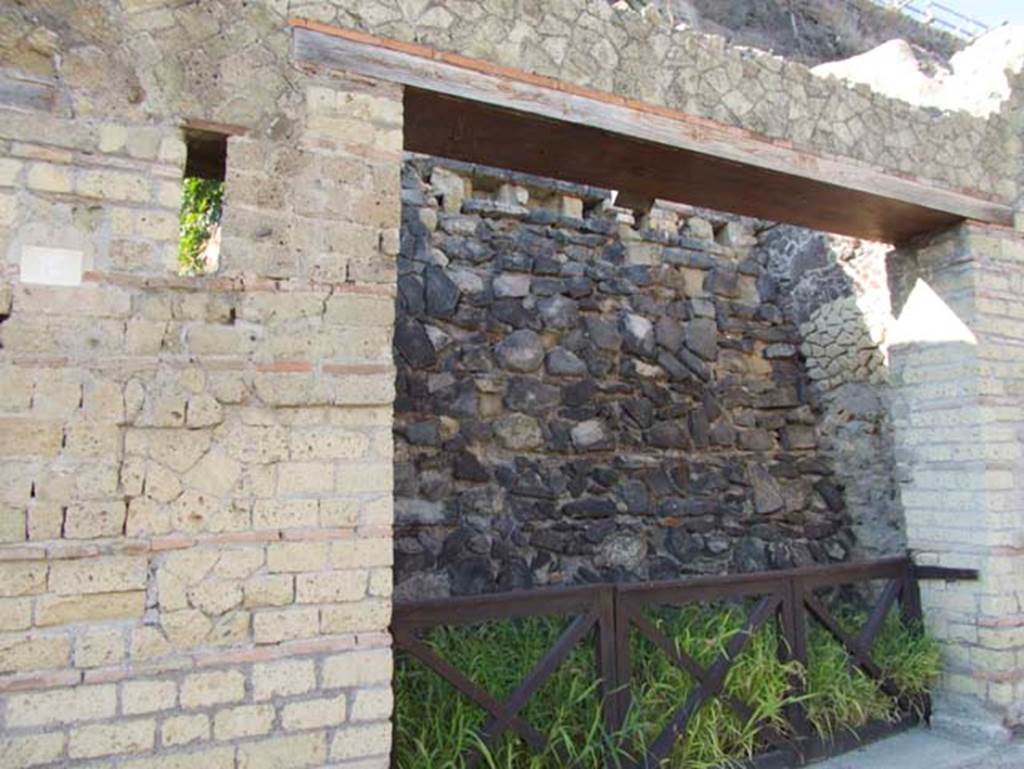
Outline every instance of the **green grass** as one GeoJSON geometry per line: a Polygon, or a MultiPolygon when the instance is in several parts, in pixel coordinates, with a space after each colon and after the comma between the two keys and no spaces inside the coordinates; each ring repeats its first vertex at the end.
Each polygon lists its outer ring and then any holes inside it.
{"type": "MultiPolygon", "coordinates": [[[[802,676],[802,669],[797,665],[779,661],[777,630],[770,622],[749,640],[725,678],[724,691],[749,705],[755,711],[755,720],[763,720],[782,732],[788,728],[783,709],[793,701],[789,694],[790,676],[802,676]]],[[[631,639],[634,704],[627,723],[627,731],[644,747],[657,737],[697,683],[676,666],[650,642],[634,633],[631,639]]],[[[760,746],[756,725],[741,718],[719,698],[706,703],[689,722],[685,741],[678,743],[668,759],[667,766],[685,766],[694,769],[710,769],[732,759],[749,758],[760,746]]],[[[729,640],[742,629],[747,613],[740,607],[732,606],[709,611],[696,607],[647,615],[664,634],[705,670],[724,652],[729,640]]]]}
{"type": "MultiPolygon", "coordinates": [[[[894,699],[882,692],[875,682],[858,669],[850,666],[844,650],[824,629],[813,625],[808,652],[808,691],[814,695],[807,703],[808,718],[819,735],[829,737],[842,730],[854,731],[871,721],[892,721],[899,715],[894,699]]],[[[897,612],[893,609],[889,614],[872,647],[871,656],[887,678],[891,679],[901,694],[911,697],[927,693],[939,674],[940,656],[938,644],[918,626],[906,627],[900,622],[897,612]]],[[[863,613],[841,609],[833,614],[845,631],[853,637],[866,618],[863,613]]]]}
{"type": "MultiPolygon", "coordinates": [[[[562,765],[555,746],[562,748],[583,767],[602,767],[607,751],[595,676],[593,652],[583,644],[576,647],[549,680],[531,697],[521,715],[548,737],[551,747],[546,755],[527,758],[528,747],[508,733],[484,755],[483,767],[540,769],[562,765]]],[[[402,655],[397,664],[396,705],[396,757],[399,768],[428,767],[439,769],[462,767],[466,750],[479,744],[476,733],[486,720],[485,714],[440,677],[402,655]]],[[[430,635],[429,645],[464,674],[500,700],[508,696],[545,652],[556,642],[568,623],[550,618],[530,618],[525,620],[489,623],[471,628],[439,628],[430,635]]]]}
{"type": "MultiPolygon", "coordinates": [[[[633,705],[621,734],[607,735],[603,727],[592,642],[580,644],[520,712],[524,719],[549,738],[549,749],[542,755],[533,755],[527,745],[509,732],[487,750],[476,737],[486,715],[441,678],[404,653],[397,656],[394,764],[401,769],[462,769],[468,748],[480,748],[487,769],[553,769],[570,765],[584,769],[601,769],[618,764],[653,741],[696,684],[692,678],[675,667],[657,648],[634,632],[631,638],[633,673],[633,705]]],[[[848,665],[846,653],[822,627],[810,625],[808,669],[779,660],[777,630],[770,622],[749,641],[726,678],[725,691],[748,704],[756,714],[753,722],[742,719],[717,698],[706,703],[691,721],[686,735],[662,765],[668,768],[705,769],[733,765],[765,749],[756,722],[765,721],[784,734],[791,729],[785,707],[794,702],[788,683],[794,678],[805,682],[806,690],[801,699],[813,729],[822,737],[859,729],[871,721],[897,719],[898,704],[864,674],[848,665]]],[[[441,627],[428,634],[427,642],[437,653],[500,700],[508,696],[566,628],[568,621],[552,617],[484,623],[473,627],[441,627]]],[[[710,666],[745,621],[748,607],[721,605],[651,612],[647,617],[704,668],[710,666]]],[[[906,696],[927,692],[939,673],[938,645],[917,628],[903,627],[895,611],[887,619],[872,650],[873,658],[906,696]]],[[[865,616],[849,610],[836,612],[847,627],[859,626],[865,616]]]]}

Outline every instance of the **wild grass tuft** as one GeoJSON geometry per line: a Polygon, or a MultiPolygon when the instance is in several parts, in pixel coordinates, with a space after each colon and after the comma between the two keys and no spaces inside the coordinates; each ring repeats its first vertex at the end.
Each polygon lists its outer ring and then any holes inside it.
{"type": "MultiPolygon", "coordinates": [[[[793,701],[789,695],[790,677],[803,673],[798,665],[779,661],[777,631],[773,625],[764,627],[748,641],[725,679],[724,691],[750,706],[756,712],[753,723],[741,718],[718,697],[706,703],[689,722],[686,740],[679,743],[671,754],[667,765],[712,769],[752,756],[760,745],[757,722],[761,719],[783,733],[788,727],[783,708],[793,701]]],[[[698,683],[681,670],[647,640],[634,633],[632,643],[634,704],[626,728],[639,737],[643,746],[650,745],[698,683]]],[[[723,653],[727,644],[743,627],[748,612],[737,606],[723,606],[711,611],[696,607],[654,613],[648,616],[662,632],[704,669],[709,668],[723,653]]]]}
{"type": "MultiPolygon", "coordinates": [[[[488,750],[476,736],[487,715],[434,673],[408,658],[399,658],[397,666],[395,763],[397,767],[451,769],[463,766],[465,753],[474,746],[484,755],[481,765],[493,769],[546,769],[577,759],[580,769],[601,768],[610,744],[605,737],[592,649],[584,645],[577,646],[547,682],[531,697],[521,715],[549,738],[549,750],[543,756],[530,756],[527,746],[509,733],[488,750]]],[[[467,628],[437,628],[429,637],[430,646],[469,678],[500,700],[508,696],[563,632],[568,622],[551,618],[532,618],[503,622],[491,622],[467,628]]]]}
{"type": "MultiPolygon", "coordinates": [[[[463,769],[469,749],[478,748],[486,769],[601,769],[623,765],[651,744],[697,684],[636,631],[631,635],[633,705],[621,733],[610,735],[604,730],[593,644],[579,644],[521,712],[523,718],[547,737],[550,745],[543,755],[533,755],[528,746],[509,731],[492,746],[484,746],[477,735],[487,715],[440,677],[404,654],[397,661],[394,765],[400,769],[463,769]]],[[[778,631],[771,622],[749,640],[725,679],[725,691],[755,711],[751,721],[740,717],[718,698],[708,701],[691,720],[685,736],[662,765],[667,768],[707,769],[738,764],[767,747],[758,733],[759,723],[767,723],[783,734],[791,730],[787,708],[794,700],[789,684],[796,678],[806,685],[800,700],[817,735],[827,738],[843,731],[855,731],[870,722],[898,718],[899,704],[850,663],[844,648],[823,629],[812,623],[808,638],[809,669],[780,660],[778,631]]],[[[536,617],[461,627],[441,627],[431,632],[426,640],[434,650],[499,700],[508,696],[564,631],[568,620],[536,617]]],[[[749,607],[721,604],[651,611],[647,617],[683,651],[707,669],[743,625],[749,607]]],[[[938,645],[917,627],[904,627],[895,611],[886,620],[871,652],[876,662],[907,698],[926,693],[939,673],[938,645]]],[[[837,612],[847,628],[860,627],[867,615],[849,609],[837,612]]]]}

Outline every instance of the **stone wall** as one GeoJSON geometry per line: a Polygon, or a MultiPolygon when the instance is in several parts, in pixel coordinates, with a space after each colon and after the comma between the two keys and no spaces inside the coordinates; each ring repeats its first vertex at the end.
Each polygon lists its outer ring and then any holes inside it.
{"type": "Polygon", "coordinates": [[[176,117],[140,127],[130,113],[89,106],[107,98],[117,69],[93,81],[79,67],[86,52],[68,36],[90,34],[88,5],[48,36],[37,29],[33,44],[67,45],[67,79],[51,112],[22,102],[0,112],[0,642],[0,766],[16,768],[45,765],[163,769],[174,767],[386,766],[390,741],[392,445],[394,263],[398,242],[402,107],[399,87],[292,72],[288,96],[271,104],[289,130],[286,142],[257,130],[229,138],[222,268],[214,278],[189,278],[176,275],[177,218],[186,148],[176,117]]]}
{"type": "Polygon", "coordinates": [[[640,13],[602,1],[506,2],[481,5],[474,2],[451,2],[441,6],[380,0],[353,9],[327,0],[297,0],[290,5],[293,14],[394,39],[421,44],[670,108],[785,141],[798,149],[853,158],[899,174],[971,190],[1011,203],[1018,191],[1006,168],[1006,158],[1020,158],[1020,133],[1009,112],[983,120],[962,113],[921,109],[863,88],[852,88],[835,78],[817,77],[806,67],[759,50],[728,47],[723,38],[675,27],[652,7],[640,13]]]}
{"type": "Polygon", "coordinates": [[[799,329],[802,356],[822,410],[820,446],[836,473],[837,486],[841,486],[860,557],[878,557],[903,552],[906,542],[892,426],[888,344],[895,323],[888,284],[886,259],[892,247],[885,245],[776,224],[760,232],[759,248],[765,251],[767,267],[778,284],[782,311],[799,329]]]}
{"type": "MultiPolygon", "coordinates": [[[[401,40],[412,40],[711,118],[816,152],[830,153],[1014,200],[1020,153],[1010,110],[987,121],[913,107],[821,77],[777,57],[727,48],[721,39],[672,29],[656,15],[613,10],[604,2],[365,2],[309,0],[185,3],[174,0],[29,0],[0,6],[0,539],[0,763],[14,768],[48,764],[166,769],[170,767],[384,766],[389,743],[391,507],[392,318],[399,237],[400,91],[392,86],[296,69],[289,60],[288,16],[310,16],[401,40]],[[221,268],[214,278],[181,278],[173,269],[185,122],[231,133],[221,268]]],[[[706,366],[723,399],[776,371],[781,381],[754,397],[740,422],[724,420],[738,517],[759,504],[771,526],[799,528],[810,552],[833,520],[812,493],[798,524],[785,521],[791,499],[812,477],[773,477],[787,448],[815,463],[815,451],[794,441],[811,427],[792,358],[764,358],[758,342],[744,348],[737,328],[722,327],[715,361],[672,355],[688,372],[706,366]]],[[[600,353],[620,364],[621,381],[658,395],[670,423],[694,442],[713,413],[690,391],[673,391],[644,334],[636,352],[600,353]]],[[[764,332],[793,327],[784,319],[745,317],[736,291],[748,292],[762,263],[733,254],[737,270],[709,280],[707,292],[731,307],[721,317],[764,332]]],[[[979,633],[1013,594],[988,581],[979,594],[943,596],[941,603],[979,633]]],[[[1014,631],[1000,631],[971,654],[971,695],[1015,663],[993,647],[1016,649],[1014,631]]],[[[728,227],[714,239],[696,220],[692,230],[694,263],[633,265],[667,273],[701,269],[700,257],[742,244],[728,227]]],[[[580,497],[612,497],[613,477],[600,473],[580,497]]],[[[629,241],[643,260],[665,248],[657,236],[629,241]]],[[[713,559],[712,540],[693,523],[683,531],[713,559]]],[[[1015,688],[995,686],[991,702],[1005,704],[1015,688]]],[[[615,393],[605,393],[580,408],[607,408],[615,393]]],[[[994,485],[1006,476],[978,473],[969,482],[994,485]]],[[[697,314],[705,275],[684,310],[697,314]]],[[[1013,563],[1004,553],[990,576],[1003,577],[1013,563]]],[[[611,293],[609,304],[625,312],[624,297],[611,293]]],[[[559,211],[579,219],[577,202],[559,211]]],[[[556,332],[568,350],[570,329],[556,332]]]]}
{"type": "Polygon", "coordinates": [[[895,396],[893,411],[909,543],[920,562],[980,570],[978,582],[928,582],[921,593],[927,622],[944,644],[944,677],[937,701],[937,721],[975,727],[1004,738],[1017,732],[1024,718],[1024,673],[1020,664],[1024,641],[1021,578],[1024,483],[1021,398],[1024,393],[1024,323],[1019,298],[1024,286],[1024,237],[1006,230],[965,225],[894,253],[889,263],[898,317],[891,350],[895,396]]]}
{"type": "Polygon", "coordinates": [[[672,578],[684,574],[776,568],[845,559],[855,546],[840,487],[819,448],[820,415],[797,351],[801,338],[782,312],[778,285],[765,266],[770,254],[756,245],[749,223],[725,218],[716,222],[657,206],[637,222],[630,210],[611,206],[607,192],[421,158],[405,163],[397,332],[396,470],[397,576],[402,597],[470,593],[580,581],[672,578]]]}

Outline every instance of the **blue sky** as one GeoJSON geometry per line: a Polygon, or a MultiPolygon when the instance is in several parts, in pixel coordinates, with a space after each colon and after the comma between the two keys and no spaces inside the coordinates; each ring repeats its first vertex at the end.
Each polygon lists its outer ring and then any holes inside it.
{"type": "MultiPolygon", "coordinates": [[[[941,4],[990,24],[996,24],[1007,20],[1020,24],[1024,24],[1024,0],[937,0],[941,4]]],[[[922,8],[927,4],[926,0],[918,0],[917,5],[922,8]]]]}

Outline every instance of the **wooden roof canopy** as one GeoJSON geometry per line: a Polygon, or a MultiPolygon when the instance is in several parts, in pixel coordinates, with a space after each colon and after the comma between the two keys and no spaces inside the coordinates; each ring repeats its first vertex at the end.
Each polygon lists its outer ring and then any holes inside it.
{"type": "Polygon", "coordinates": [[[969,219],[1006,226],[1013,224],[1012,208],[976,195],[889,173],[855,160],[807,153],[739,129],[675,111],[466,57],[294,18],[293,56],[298,63],[338,69],[404,84],[404,145],[407,150],[495,166],[852,236],[895,243],[969,219]]]}

